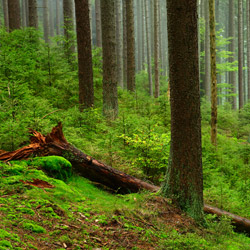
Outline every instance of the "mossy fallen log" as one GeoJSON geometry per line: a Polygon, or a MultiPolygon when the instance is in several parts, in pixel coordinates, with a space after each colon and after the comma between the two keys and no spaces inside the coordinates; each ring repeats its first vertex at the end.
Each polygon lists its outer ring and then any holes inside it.
{"type": "MultiPolygon", "coordinates": [[[[0,160],[5,161],[18,160],[27,159],[31,157],[53,155],[62,156],[71,162],[73,169],[82,176],[96,182],[98,182],[121,193],[137,192],[144,189],[154,192],[158,191],[160,187],[150,184],[113,168],[87,155],[69,143],[68,143],[63,134],[61,122],[57,126],[52,129],[52,132],[45,136],[38,132],[33,130],[30,130],[31,135],[30,144],[12,152],[0,152],[0,160]]],[[[204,209],[205,213],[215,214],[219,216],[227,216],[231,218],[234,225],[238,231],[245,232],[250,234],[250,220],[233,214],[215,207],[205,204],[204,209]]]]}

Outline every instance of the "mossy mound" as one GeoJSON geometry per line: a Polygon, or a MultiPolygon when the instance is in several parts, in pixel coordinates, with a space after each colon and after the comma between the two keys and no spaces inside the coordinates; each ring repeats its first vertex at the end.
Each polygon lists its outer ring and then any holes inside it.
{"type": "Polygon", "coordinates": [[[37,157],[32,159],[28,161],[28,164],[34,166],[41,167],[50,177],[62,180],[67,180],[72,174],[72,166],[70,162],[64,158],[59,156],[48,156],[46,157],[37,157]]]}

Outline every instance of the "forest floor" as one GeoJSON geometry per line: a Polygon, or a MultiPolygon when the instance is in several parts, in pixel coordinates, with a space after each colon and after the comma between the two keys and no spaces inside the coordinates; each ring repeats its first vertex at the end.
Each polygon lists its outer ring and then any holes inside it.
{"type": "Polygon", "coordinates": [[[98,185],[78,176],[73,176],[65,182],[60,180],[48,177],[39,167],[30,166],[23,162],[12,162],[8,164],[0,163],[0,175],[1,179],[0,188],[0,249],[58,249],[180,249],[249,249],[250,239],[242,234],[234,233],[229,220],[225,219],[219,222],[213,218],[206,217],[207,227],[198,226],[194,221],[172,205],[170,201],[155,194],[147,193],[121,195],[109,192],[98,185]]]}

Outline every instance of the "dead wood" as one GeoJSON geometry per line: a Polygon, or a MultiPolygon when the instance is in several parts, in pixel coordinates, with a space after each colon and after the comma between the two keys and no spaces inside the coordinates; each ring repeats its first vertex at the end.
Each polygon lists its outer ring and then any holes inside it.
{"type": "MultiPolygon", "coordinates": [[[[96,182],[98,182],[121,193],[137,192],[144,189],[154,192],[158,191],[160,187],[150,184],[113,168],[87,155],[69,143],[68,143],[63,134],[61,122],[57,126],[52,129],[52,132],[45,136],[38,132],[30,129],[31,136],[29,145],[11,152],[0,151],[0,160],[7,162],[13,160],[20,160],[35,156],[43,156],[54,155],[63,156],[71,162],[74,170],[84,177],[96,182]]],[[[238,231],[243,231],[250,234],[250,220],[230,213],[215,207],[205,204],[204,209],[205,213],[215,214],[219,216],[225,215],[231,218],[233,223],[238,231]]]]}

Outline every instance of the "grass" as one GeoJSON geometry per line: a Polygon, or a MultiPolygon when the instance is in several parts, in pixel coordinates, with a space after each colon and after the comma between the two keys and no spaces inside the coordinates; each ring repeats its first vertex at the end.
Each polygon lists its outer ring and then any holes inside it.
{"type": "Polygon", "coordinates": [[[206,228],[199,226],[191,219],[176,208],[172,206],[170,201],[156,195],[145,192],[135,194],[119,195],[111,192],[77,175],[73,175],[66,182],[49,177],[42,170],[38,170],[36,166],[32,166],[30,160],[29,164],[15,162],[11,165],[0,163],[0,173],[3,181],[0,185],[0,217],[1,221],[0,228],[0,249],[66,249],[91,249],[95,248],[110,249],[249,249],[250,239],[242,234],[234,233],[230,223],[226,218],[219,221],[210,216],[206,216],[207,224],[206,228]],[[52,184],[55,188],[40,188],[22,183],[19,179],[28,180],[38,178],[52,184]]]}

